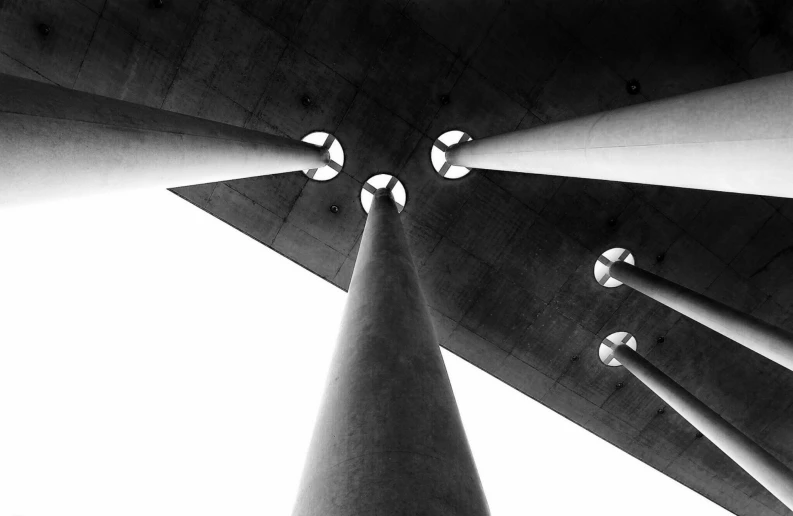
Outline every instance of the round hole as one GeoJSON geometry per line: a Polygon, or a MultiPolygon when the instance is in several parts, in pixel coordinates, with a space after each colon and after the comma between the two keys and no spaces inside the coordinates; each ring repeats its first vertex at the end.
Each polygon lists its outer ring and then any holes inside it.
{"type": "Polygon", "coordinates": [[[366,213],[369,213],[374,194],[379,189],[384,188],[390,190],[400,214],[404,208],[406,201],[406,191],[402,183],[395,176],[388,174],[379,174],[369,178],[364,185],[361,191],[361,204],[366,213]]]}
{"type": "Polygon", "coordinates": [[[302,141],[323,147],[329,150],[330,156],[330,163],[318,169],[311,169],[302,171],[310,178],[319,181],[326,181],[334,178],[342,169],[344,162],[344,152],[342,146],[336,138],[328,133],[324,132],[313,132],[304,137],[302,141]]]}
{"type": "Polygon", "coordinates": [[[614,367],[622,365],[615,359],[610,344],[625,344],[635,351],[637,347],[637,341],[632,335],[626,332],[616,332],[606,337],[601,343],[599,349],[599,358],[605,365],[614,367]]]}
{"type": "Polygon", "coordinates": [[[612,263],[619,261],[624,261],[631,265],[635,265],[635,259],[631,252],[622,248],[613,248],[601,254],[595,263],[594,268],[594,276],[597,282],[605,287],[614,288],[623,284],[609,275],[609,269],[612,263]]]}
{"type": "Polygon", "coordinates": [[[468,174],[472,170],[466,167],[451,165],[445,160],[445,153],[448,148],[454,145],[468,141],[472,139],[470,135],[464,132],[457,130],[453,130],[445,133],[436,139],[431,150],[431,160],[434,170],[446,179],[458,179],[468,174]]]}

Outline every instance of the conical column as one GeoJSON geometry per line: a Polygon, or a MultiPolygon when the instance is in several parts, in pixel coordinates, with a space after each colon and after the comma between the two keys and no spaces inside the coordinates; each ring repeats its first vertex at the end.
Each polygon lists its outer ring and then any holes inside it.
{"type": "Polygon", "coordinates": [[[618,109],[566,121],[452,145],[445,153],[447,163],[465,167],[607,180],[776,196],[793,197],[793,183],[790,179],[790,165],[793,157],[793,73],[786,73],[618,109]]]}
{"type": "Polygon", "coordinates": [[[389,192],[383,189],[375,193],[356,262],[325,393],[307,458],[294,516],[444,515],[455,516],[483,516],[489,513],[426,305],[395,204],[389,192]]]}
{"type": "Polygon", "coordinates": [[[0,207],[51,199],[88,195],[129,188],[166,188],[323,167],[329,162],[328,151],[318,146],[249,130],[7,75],[0,75],[0,207]]]}
{"type": "Polygon", "coordinates": [[[609,265],[609,275],[613,278],[684,315],[708,327],[742,345],[793,371],[793,335],[783,330],[707,297],[623,261],[615,261],[609,265]]]}
{"type": "Polygon", "coordinates": [[[615,358],[641,381],[755,479],[789,508],[793,511],[793,472],[782,463],[733,426],[678,384],[625,344],[607,341],[603,343],[610,347],[615,358]]]}

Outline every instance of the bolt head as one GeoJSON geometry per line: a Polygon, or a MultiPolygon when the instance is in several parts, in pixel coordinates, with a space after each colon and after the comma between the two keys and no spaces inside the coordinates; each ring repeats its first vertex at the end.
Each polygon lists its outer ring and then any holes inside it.
{"type": "Polygon", "coordinates": [[[577,355],[575,355],[571,357],[571,361],[574,362],[578,360],[579,358],[579,356],[577,355]]]}
{"type": "Polygon", "coordinates": [[[45,37],[49,35],[51,31],[51,28],[46,24],[43,23],[38,26],[38,29],[41,35],[45,36],[45,37]]]}
{"type": "Polygon", "coordinates": [[[658,262],[662,262],[665,258],[665,253],[661,252],[663,253],[659,253],[656,257],[656,261],[658,262]]]}
{"type": "Polygon", "coordinates": [[[616,225],[617,221],[615,217],[614,219],[613,217],[609,219],[608,218],[607,224],[612,227],[616,225]]]}
{"type": "Polygon", "coordinates": [[[641,90],[641,86],[637,79],[632,79],[626,82],[626,89],[629,95],[635,95],[639,94],[641,90]]]}
{"type": "Polygon", "coordinates": [[[619,382],[616,385],[616,387],[617,389],[621,389],[624,385],[624,383],[623,382],[619,382]]]}
{"type": "Polygon", "coordinates": [[[303,105],[303,106],[307,107],[311,106],[313,102],[311,98],[307,95],[304,95],[301,100],[301,102],[303,105]]]}
{"type": "Polygon", "coordinates": [[[440,101],[441,105],[448,105],[450,102],[450,96],[448,95],[441,95],[440,97],[440,101]]]}
{"type": "Polygon", "coordinates": [[[657,410],[657,413],[660,415],[665,413],[665,408],[662,407],[657,410]]]}
{"type": "Polygon", "coordinates": [[[153,6],[156,8],[162,8],[164,5],[164,0],[153,0],[153,6]]]}
{"type": "Polygon", "coordinates": [[[335,214],[339,213],[340,209],[338,205],[333,204],[333,205],[330,206],[330,211],[335,214]]]}
{"type": "Polygon", "coordinates": [[[656,341],[658,345],[659,344],[663,344],[665,342],[665,338],[662,334],[662,336],[658,336],[656,341]]]}

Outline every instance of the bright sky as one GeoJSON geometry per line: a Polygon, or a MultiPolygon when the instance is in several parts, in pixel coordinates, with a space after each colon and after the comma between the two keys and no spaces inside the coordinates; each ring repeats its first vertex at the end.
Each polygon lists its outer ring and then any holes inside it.
{"type": "MultiPolygon", "coordinates": [[[[0,217],[2,287],[0,335],[0,516],[59,516],[290,515],[345,298],[345,293],[165,190],[2,211],[0,217]]],[[[453,355],[443,352],[493,516],[560,515],[670,514],[725,515],[726,511],[453,355]]]]}

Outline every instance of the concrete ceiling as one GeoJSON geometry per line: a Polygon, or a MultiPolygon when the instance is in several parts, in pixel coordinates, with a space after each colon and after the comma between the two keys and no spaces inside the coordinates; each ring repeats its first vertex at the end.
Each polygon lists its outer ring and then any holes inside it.
{"type": "Polygon", "coordinates": [[[623,369],[602,367],[597,357],[597,342],[615,330],[631,331],[639,340],[639,352],[793,468],[793,374],[625,287],[607,290],[596,283],[591,272],[598,253],[615,246],[631,248],[640,266],[780,326],[793,330],[793,200],[478,170],[458,181],[442,180],[428,162],[431,142],[444,131],[458,128],[480,137],[793,69],[793,4],[780,1],[664,0],[370,0],[166,0],[160,9],[149,0],[0,0],[0,71],[152,106],[296,138],[318,129],[334,133],[345,147],[347,159],[343,173],[328,183],[310,182],[301,172],[174,189],[175,193],[339,287],[348,286],[365,217],[358,200],[362,182],[377,172],[392,171],[405,183],[409,197],[403,219],[443,346],[503,381],[738,515],[793,515],[671,409],[623,369]],[[626,80],[639,80],[640,94],[628,95],[626,80]],[[46,38],[37,29],[42,22],[52,27],[46,38]]]}

